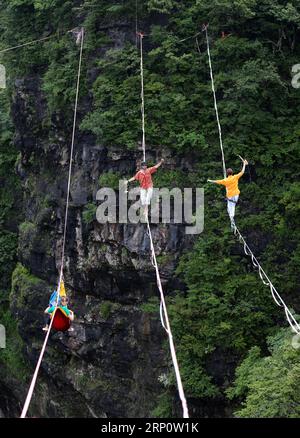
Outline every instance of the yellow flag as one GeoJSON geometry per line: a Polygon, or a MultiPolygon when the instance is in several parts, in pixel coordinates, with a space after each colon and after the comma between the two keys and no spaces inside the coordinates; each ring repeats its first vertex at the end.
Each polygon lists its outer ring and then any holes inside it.
{"type": "Polygon", "coordinates": [[[66,296],[66,292],[63,280],[62,280],[60,284],[59,296],[60,294],[61,298],[62,296],[66,296]]]}

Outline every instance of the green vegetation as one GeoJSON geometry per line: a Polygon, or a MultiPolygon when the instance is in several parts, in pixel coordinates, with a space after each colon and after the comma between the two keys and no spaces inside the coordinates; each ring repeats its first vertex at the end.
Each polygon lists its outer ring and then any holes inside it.
{"type": "Polygon", "coordinates": [[[157,11],[161,13],[168,13],[172,11],[174,4],[175,3],[171,0],[149,0],[147,5],[149,12],[152,11],[157,11]]]}
{"type": "Polygon", "coordinates": [[[15,173],[14,166],[17,156],[17,152],[12,143],[12,135],[13,137],[12,127],[9,115],[9,100],[2,90],[0,93],[0,295],[0,299],[7,295],[5,291],[9,290],[11,273],[14,267],[17,245],[16,223],[19,210],[16,206],[18,198],[19,183],[15,173]]]}
{"type": "Polygon", "coordinates": [[[78,66],[78,54],[74,47],[74,41],[68,33],[66,36],[61,37],[59,41],[54,44],[53,42],[49,50],[49,60],[51,60],[49,67],[43,78],[43,91],[45,91],[50,111],[53,112],[61,111],[69,108],[70,114],[73,110],[70,106],[70,102],[73,102],[75,98],[75,91],[76,77],[78,66]]]}
{"type": "Polygon", "coordinates": [[[33,286],[40,284],[41,280],[30,273],[27,268],[24,267],[21,263],[17,263],[16,267],[13,272],[12,278],[11,301],[16,300],[19,308],[25,305],[27,301],[27,297],[33,293],[33,286]]]}
{"type": "Polygon", "coordinates": [[[84,208],[82,216],[83,217],[83,221],[85,224],[89,224],[93,222],[96,218],[96,213],[97,207],[96,205],[92,203],[88,203],[84,208]]]}
{"type": "Polygon", "coordinates": [[[17,263],[17,264],[12,275],[12,290],[14,293],[15,287],[18,283],[19,284],[25,285],[26,283],[31,284],[36,284],[39,280],[39,279],[30,273],[27,268],[22,265],[21,263],[17,263]]]}
{"type": "Polygon", "coordinates": [[[274,336],[268,338],[268,347],[270,355],[262,358],[261,349],[256,346],[251,348],[246,358],[236,370],[236,378],[234,387],[227,391],[230,399],[237,397],[241,399],[245,399],[240,410],[234,414],[238,417],[250,417],[255,418],[276,417],[299,418],[300,414],[300,391],[298,382],[298,378],[300,369],[300,350],[299,335],[293,336],[288,328],[280,331],[274,336]]]}
{"type": "Polygon", "coordinates": [[[157,256],[157,261],[159,265],[159,266],[163,266],[168,264],[173,261],[173,256],[170,254],[164,254],[157,256]]]}
{"type": "Polygon", "coordinates": [[[156,296],[154,296],[150,298],[149,299],[146,303],[143,303],[140,307],[141,310],[146,313],[155,314],[159,315],[159,308],[160,302],[158,297],[156,296]]]}
{"type": "Polygon", "coordinates": [[[138,67],[139,63],[138,54],[134,46],[127,45],[122,51],[110,50],[106,55],[105,59],[98,62],[98,67],[106,73],[99,75],[93,86],[93,93],[95,110],[87,115],[82,124],[80,129],[90,130],[106,145],[113,144],[121,146],[125,145],[129,148],[135,148],[137,143],[140,127],[140,99],[139,95],[140,91],[140,86],[138,72],[138,67]]]}
{"type": "MultiPolygon", "coordinates": [[[[236,397],[242,404],[236,416],[297,416],[299,412],[293,398],[298,359],[298,352],[288,348],[289,340],[279,337],[269,338],[280,324],[286,324],[283,313],[273,303],[268,288],[264,287],[230,232],[222,189],[206,184],[206,178],[222,177],[218,133],[215,117],[204,35],[198,34],[199,52],[194,37],[203,22],[209,22],[211,52],[227,163],[236,170],[241,166],[236,154],[246,156],[252,164],[241,181],[242,196],[237,211],[237,222],[268,273],[289,304],[299,312],[300,215],[299,122],[300,91],[291,87],[291,67],[300,61],[299,39],[300,7],[296,2],[285,3],[278,0],[214,0],[208,1],[146,0],[138,2],[139,27],[146,29],[144,62],[147,147],[160,151],[167,146],[181,161],[182,169],[160,170],[156,178],[156,186],[204,185],[206,197],[205,230],[180,262],[176,274],[186,283],[186,290],[168,297],[170,317],[185,389],[188,397],[198,400],[230,397],[236,397]],[[282,370],[280,391],[275,388],[278,370],[282,370]],[[268,387],[274,389],[269,407],[263,393],[269,394],[268,387]],[[260,352],[266,351],[267,340],[272,355],[267,358],[262,357],[260,352]],[[220,361],[218,376],[214,374],[212,363],[220,361]],[[237,366],[237,376],[234,389],[227,391],[232,385],[234,371],[237,366]],[[222,32],[228,35],[221,39],[222,32]]],[[[37,75],[47,99],[49,112],[43,127],[51,129],[50,118],[59,115],[70,125],[73,105],[78,49],[71,35],[64,33],[70,28],[83,24],[86,30],[86,49],[83,69],[83,85],[80,98],[82,104],[89,93],[93,103],[90,111],[82,110],[80,122],[81,131],[95,134],[100,144],[106,147],[136,148],[141,138],[139,53],[135,46],[135,0],[125,2],[90,0],[82,2],[16,0],[3,2],[0,13],[0,46],[5,47],[38,38],[54,29],[53,38],[43,44],[22,49],[22,55],[11,52],[1,56],[9,70],[9,87],[13,88],[13,80],[28,73],[37,75]],[[121,17],[128,25],[116,43],[111,31],[121,17]]],[[[0,179],[5,183],[0,190],[0,242],[3,249],[0,253],[1,273],[5,285],[0,287],[5,291],[15,261],[16,243],[16,227],[8,228],[8,217],[17,222],[14,206],[17,183],[13,169],[17,154],[11,143],[13,133],[8,114],[8,99],[0,112],[0,179]]],[[[163,387],[155,415],[171,415],[171,404],[175,390],[174,377],[170,371],[168,387],[163,387]]],[[[34,280],[19,264],[13,276],[13,291],[21,281],[28,289],[34,280]]],[[[118,187],[119,173],[106,172],[99,179],[100,186],[118,187]]],[[[83,214],[84,222],[89,223],[93,220],[96,207],[88,203],[83,214]]],[[[107,319],[113,309],[112,302],[102,302],[101,313],[107,319]]],[[[32,232],[32,225],[25,223],[20,226],[20,235],[32,232]]],[[[154,310],[155,302],[143,305],[144,311],[154,310]]]]}
{"type": "Polygon", "coordinates": [[[109,318],[113,311],[119,310],[121,306],[120,304],[116,303],[106,300],[104,300],[100,305],[100,316],[105,319],[105,320],[109,318]]]}
{"type": "Polygon", "coordinates": [[[173,329],[177,340],[177,349],[181,366],[183,370],[185,384],[190,395],[197,397],[210,397],[218,394],[220,390],[206,371],[206,363],[214,354],[216,350],[235,357],[245,354],[252,345],[258,341],[262,343],[273,327],[272,318],[277,310],[269,298],[268,293],[254,273],[247,272],[247,265],[241,261],[241,256],[233,256],[234,244],[224,223],[225,234],[223,240],[218,237],[217,223],[214,228],[215,234],[208,235],[204,241],[199,240],[195,246],[194,251],[181,260],[178,270],[178,274],[182,274],[188,286],[188,296],[177,295],[174,299],[170,310],[173,329]]]}
{"type": "Polygon", "coordinates": [[[155,186],[159,188],[166,188],[170,189],[176,187],[186,187],[187,178],[185,174],[180,170],[167,170],[159,169],[155,175],[155,186]]]}
{"type": "Polygon", "coordinates": [[[25,257],[29,258],[32,250],[37,243],[41,244],[47,236],[41,236],[43,237],[38,236],[38,230],[37,225],[31,222],[24,222],[19,225],[19,240],[18,238],[19,248],[23,250],[22,251],[23,257],[25,257]]]}
{"type": "Polygon", "coordinates": [[[100,175],[99,179],[99,183],[100,187],[108,187],[117,190],[119,189],[119,181],[123,179],[120,173],[118,172],[109,171],[100,175]]]}
{"type": "Polygon", "coordinates": [[[100,306],[100,313],[103,318],[106,319],[110,316],[112,308],[112,303],[109,301],[103,301],[100,306]]]}
{"type": "Polygon", "coordinates": [[[35,231],[36,229],[36,225],[34,223],[30,222],[24,222],[19,225],[19,232],[25,235],[35,231]]]}
{"type": "Polygon", "coordinates": [[[0,284],[1,284],[0,290],[4,295],[5,287],[9,286],[11,272],[15,264],[16,251],[17,247],[17,237],[16,233],[12,233],[4,230],[0,232],[0,274],[1,280],[0,284]]]}
{"type": "Polygon", "coordinates": [[[164,393],[158,397],[158,404],[156,408],[152,411],[151,416],[154,418],[169,418],[173,416],[172,413],[172,398],[169,393],[164,393]]]}
{"type": "Polygon", "coordinates": [[[17,324],[9,309],[9,294],[11,279],[11,275],[16,263],[17,241],[17,226],[20,209],[18,205],[20,198],[19,194],[20,184],[15,171],[15,163],[17,159],[18,153],[12,142],[13,134],[13,129],[9,114],[9,108],[10,102],[8,97],[4,90],[0,90],[0,323],[5,327],[6,335],[6,348],[0,348],[0,373],[3,378],[13,377],[23,382],[28,376],[28,366],[23,357],[22,351],[24,347],[23,342],[18,332],[17,324]]]}
{"type": "Polygon", "coordinates": [[[6,332],[6,348],[0,348],[0,361],[1,375],[3,371],[24,382],[29,376],[29,367],[24,359],[23,352],[24,345],[23,341],[20,336],[18,331],[16,322],[10,311],[2,308],[0,311],[0,324],[4,325],[6,332]]]}

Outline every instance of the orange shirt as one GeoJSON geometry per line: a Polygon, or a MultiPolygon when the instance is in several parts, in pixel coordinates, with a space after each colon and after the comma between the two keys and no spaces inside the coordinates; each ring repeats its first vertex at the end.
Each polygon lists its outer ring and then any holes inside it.
{"type": "Polygon", "coordinates": [[[141,188],[146,189],[153,187],[152,176],[151,176],[155,171],[156,173],[157,168],[155,166],[153,167],[147,168],[145,171],[143,170],[138,171],[135,176],[134,178],[139,181],[140,185],[141,188]]]}
{"type": "Polygon", "coordinates": [[[227,195],[227,198],[230,198],[240,194],[240,191],[238,187],[238,182],[240,178],[240,177],[245,173],[241,171],[241,172],[235,175],[231,175],[228,177],[222,180],[216,180],[215,183],[226,186],[227,195]]]}

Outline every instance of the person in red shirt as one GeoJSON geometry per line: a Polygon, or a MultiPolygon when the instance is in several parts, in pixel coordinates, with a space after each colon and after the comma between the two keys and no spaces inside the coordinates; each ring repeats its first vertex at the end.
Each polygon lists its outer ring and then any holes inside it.
{"type": "Polygon", "coordinates": [[[148,215],[148,207],[150,204],[153,192],[153,187],[152,174],[156,172],[156,170],[163,164],[164,160],[163,158],[159,163],[152,167],[148,168],[146,162],[141,162],[141,169],[137,172],[135,176],[125,182],[127,184],[136,180],[140,182],[140,192],[141,202],[145,217],[149,216],[148,215]]]}

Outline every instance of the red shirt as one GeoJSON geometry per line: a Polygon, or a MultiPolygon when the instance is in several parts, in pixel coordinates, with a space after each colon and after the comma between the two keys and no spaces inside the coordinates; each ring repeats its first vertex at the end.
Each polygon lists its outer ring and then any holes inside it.
{"type": "Polygon", "coordinates": [[[152,176],[151,176],[155,171],[156,173],[157,168],[155,166],[153,167],[147,168],[145,171],[141,170],[137,172],[134,178],[139,181],[140,185],[141,188],[146,189],[153,187],[152,176]]]}

